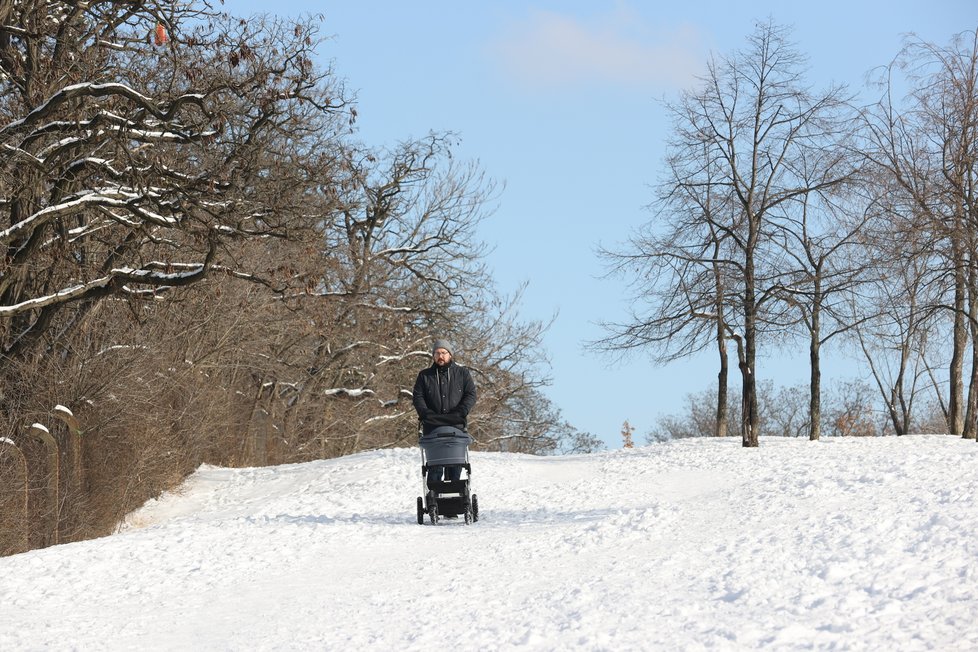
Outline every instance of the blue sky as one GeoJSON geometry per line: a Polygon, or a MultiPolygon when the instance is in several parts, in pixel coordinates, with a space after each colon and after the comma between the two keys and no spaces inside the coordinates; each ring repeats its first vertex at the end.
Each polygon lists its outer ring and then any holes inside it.
{"type": "MultiPolygon", "coordinates": [[[[744,47],[758,20],[793,27],[793,41],[809,57],[811,85],[821,89],[834,80],[862,92],[866,72],[893,59],[907,32],[944,46],[956,32],[978,27],[978,4],[972,0],[909,0],[802,3],[780,1],[618,2],[419,1],[409,2],[280,0],[274,3],[227,0],[224,9],[237,14],[270,11],[292,15],[315,12],[325,14],[324,32],[333,36],[321,52],[357,96],[359,134],[365,143],[379,147],[434,131],[453,131],[461,137],[458,158],[476,160],[490,177],[505,184],[496,212],[482,225],[481,238],[494,249],[488,260],[501,291],[509,293],[528,280],[521,312],[524,319],[555,320],[543,343],[552,362],[550,396],[569,422],[618,448],[622,423],[629,420],[640,443],[659,415],[680,413],[687,395],[713,386],[717,369],[711,357],[659,367],[639,356],[622,360],[586,352],[585,343],[604,335],[597,322],[622,319],[626,305],[620,282],[602,279],[603,267],[595,252],[599,246],[615,249],[650,216],[646,208],[659,173],[669,126],[660,100],[673,100],[703,72],[710,53],[729,54],[744,47]]],[[[758,378],[794,385],[807,377],[804,348],[760,360],[758,378]]],[[[825,368],[825,382],[853,375],[840,355],[825,368]]]]}

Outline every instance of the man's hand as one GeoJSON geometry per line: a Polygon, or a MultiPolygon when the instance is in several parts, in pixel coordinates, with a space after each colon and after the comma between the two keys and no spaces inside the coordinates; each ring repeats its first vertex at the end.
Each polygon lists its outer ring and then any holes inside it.
{"type": "Polygon", "coordinates": [[[459,411],[452,411],[444,414],[429,414],[425,419],[426,424],[434,426],[464,426],[465,420],[459,411]]]}

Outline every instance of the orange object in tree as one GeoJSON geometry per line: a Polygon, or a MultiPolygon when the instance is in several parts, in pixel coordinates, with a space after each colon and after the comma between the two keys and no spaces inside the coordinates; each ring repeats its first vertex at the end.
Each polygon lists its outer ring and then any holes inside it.
{"type": "Polygon", "coordinates": [[[164,45],[167,41],[167,35],[165,26],[161,23],[157,23],[155,30],[154,39],[155,45],[160,46],[164,45]]]}

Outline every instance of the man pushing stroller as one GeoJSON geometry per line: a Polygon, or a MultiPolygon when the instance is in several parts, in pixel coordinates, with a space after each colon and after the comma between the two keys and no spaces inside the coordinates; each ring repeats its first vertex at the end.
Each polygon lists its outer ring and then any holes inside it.
{"type": "MultiPolygon", "coordinates": [[[[467,426],[467,417],[476,402],[476,387],[469,370],[465,367],[456,363],[453,358],[453,346],[446,339],[434,339],[432,347],[432,365],[419,372],[413,390],[413,404],[421,421],[422,436],[428,435],[438,427],[449,426],[465,431],[467,426]]],[[[462,467],[449,466],[446,474],[446,467],[436,466],[429,470],[428,480],[429,486],[433,483],[443,481],[458,481],[462,467]]]]}

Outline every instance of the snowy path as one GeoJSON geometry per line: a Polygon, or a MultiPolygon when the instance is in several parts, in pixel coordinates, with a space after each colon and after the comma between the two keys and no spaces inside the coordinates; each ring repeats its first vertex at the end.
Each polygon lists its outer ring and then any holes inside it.
{"type": "Polygon", "coordinates": [[[903,438],[808,441],[764,438],[760,449],[744,450],[736,440],[699,439],[586,456],[539,458],[506,454],[473,454],[473,469],[483,519],[473,526],[450,521],[439,527],[417,526],[413,506],[420,487],[417,450],[380,451],[316,463],[259,469],[202,468],[180,492],[145,506],[121,535],[0,559],[0,650],[191,650],[475,649],[484,650],[688,650],[715,649],[978,650],[978,573],[968,555],[978,533],[978,511],[970,502],[978,492],[978,445],[952,437],[916,436],[903,438]]]}

